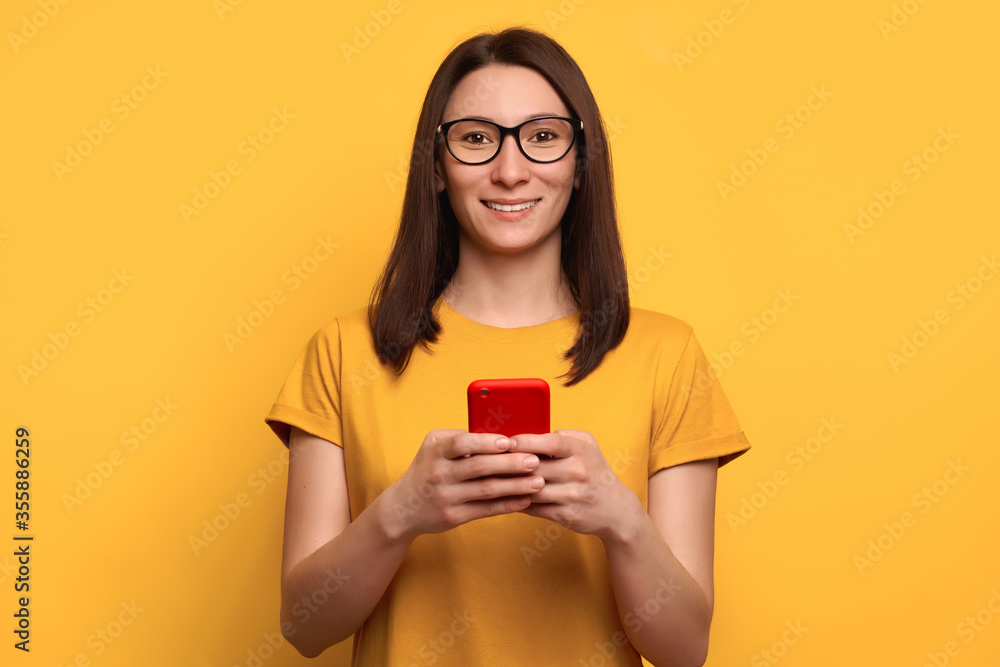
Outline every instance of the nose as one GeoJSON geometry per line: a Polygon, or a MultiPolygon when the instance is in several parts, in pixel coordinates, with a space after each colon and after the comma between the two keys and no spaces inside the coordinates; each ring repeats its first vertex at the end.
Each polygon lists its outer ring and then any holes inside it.
{"type": "Polygon", "coordinates": [[[491,163],[493,167],[493,181],[511,184],[527,179],[531,163],[521,152],[517,144],[517,138],[512,134],[508,134],[502,141],[498,154],[491,163]]]}

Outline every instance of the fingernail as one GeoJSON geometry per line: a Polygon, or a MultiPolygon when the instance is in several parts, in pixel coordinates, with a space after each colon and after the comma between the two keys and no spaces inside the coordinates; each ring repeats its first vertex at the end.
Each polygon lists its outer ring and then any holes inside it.
{"type": "Polygon", "coordinates": [[[534,478],[529,483],[529,487],[535,490],[540,490],[544,485],[544,480],[541,478],[534,478]]]}
{"type": "Polygon", "coordinates": [[[497,445],[500,450],[504,450],[509,448],[513,450],[513,441],[512,441],[505,437],[497,439],[497,445]]]}
{"type": "Polygon", "coordinates": [[[516,446],[516,441],[513,439],[509,439],[509,448],[510,450],[514,450],[516,446]]]}
{"type": "Polygon", "coordinates": [[[532,454],[525,457],[523,462],[526,467],[533,468],[537,466],[539,462],[538,457],[532,454]]]}

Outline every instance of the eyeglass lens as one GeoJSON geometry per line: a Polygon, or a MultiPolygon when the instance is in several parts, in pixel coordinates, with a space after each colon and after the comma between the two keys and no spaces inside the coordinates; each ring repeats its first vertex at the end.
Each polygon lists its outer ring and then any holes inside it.
{"type": "MultiPolygon", "coordinates": [[[[533,159],[541,161],[554,161],[564,156],[570,149],[574,136],[574,127],[567,121],[559,119],[549,118],[530,122],[521,127],[518,139],[525,153],[533,159]]],[[[487,122],[476,120],[464,120],[451,126],[446,137],[450,149],[458,160],[468,163],[481,163],[493,158],[500,148],[500,132],[497,127],[487,122]]]]}

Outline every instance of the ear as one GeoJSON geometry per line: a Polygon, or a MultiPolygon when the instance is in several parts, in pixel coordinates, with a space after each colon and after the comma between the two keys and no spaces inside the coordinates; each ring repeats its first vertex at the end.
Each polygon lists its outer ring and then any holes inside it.
{"type": "Polygon", "coordinates": [[[578,168],[576,172],[574,179],[573,184],[574,189],[579,190],[580,182],[582,175],[582,168],[578,168]]]}
{"type": "Polygon", "coordinates": [[[436,159],[435,162],[435,175],[436,189],[438,193],[443,192],[446,188],[447,181],[442,163],[440,159],[436,159]]]}

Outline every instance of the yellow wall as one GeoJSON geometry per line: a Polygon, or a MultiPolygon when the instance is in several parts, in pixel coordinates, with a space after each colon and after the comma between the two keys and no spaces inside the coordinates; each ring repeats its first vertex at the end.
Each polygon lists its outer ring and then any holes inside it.
{"type": "MultiPolygon", "coordinates": [[[[278,573],[286,466],[282,448],[262,420],[296,354],[314,329],[364,303],[394,230],[403,192],[401,175],[423,94],[436,66],[455,43],[481,30],[525,23],[555,36],[581,64],[608,122],[635,304],[675,314],[693,324],[755,448],[721,473],[718,504],[717,603],[709,665],[995,665],[1000,658],[1000,574],[997,569],[997,329],[1000,306],[998,203],[1000,8],[988,0],[802,2],[795,0],[701,0],[683,3],[513,0],[490,9],[467,1],[313,3],[207,0],[162,3],[7,0],[0,11],[0,273],[2,277],[2,430],[9,445],[1,469],[0,608],[3,664],[245,666],[306,664],[287,643],[277,649],[278,573]],[[31,534],[30,655],[13,649],[17,534],[31,534]],[[30,429],[31,518],[26,533],[14,529],[12,436],[19,425],[30,429]],[[355,54],[343,49],[365,30],[375,33],[355,54]],[[237,344],[241,317],[256,324],[237,344]]],[[[343,643],[313,664],[347,665],[349,643],[343,643]]]]}

